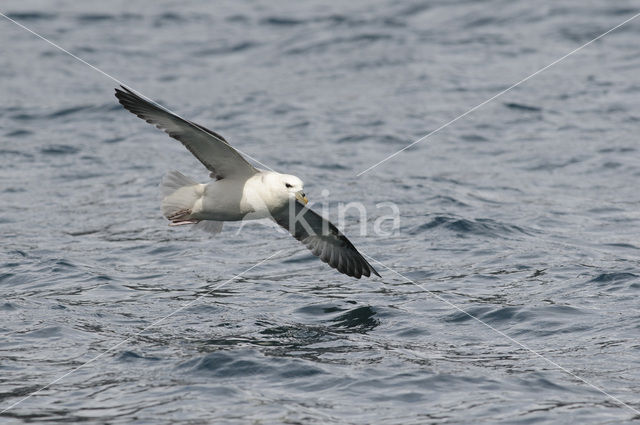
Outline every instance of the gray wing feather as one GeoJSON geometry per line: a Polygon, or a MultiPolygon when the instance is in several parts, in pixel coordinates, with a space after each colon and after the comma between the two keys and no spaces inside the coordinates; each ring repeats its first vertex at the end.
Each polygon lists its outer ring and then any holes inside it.
{"type": "Polygon", "coordinates": [[[318,256],[321,260],[342,273],[359,279],[363,275],[369,277],[372,273],[379,276],[378,272],[372,267],[353,245],[333,224],[296,200],[292,208],[284,208],[273,216],[275,221],[290,232],[295,238],[303,243],[314,255],[318,256]],[[294,213],[298,220],[291,220],[290,215],[294,213]]]}
{"type": "Polygon", "coordinates": [[[129,111],[166,132],[169,136],[178,140],[218,179],[233,176],[250,176],[259,171],[250,164],[220,135],[198,124],[184,119],[144,99],[122,85],[121,89],[115,88],[116,96],[121,104],[129,111]]]}

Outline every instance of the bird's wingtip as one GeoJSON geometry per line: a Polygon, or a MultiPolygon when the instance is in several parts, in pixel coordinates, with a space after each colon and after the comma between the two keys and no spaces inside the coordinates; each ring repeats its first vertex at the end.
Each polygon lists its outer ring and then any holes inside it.
{"type": "Polygon", "coordinates": [[[123,84],[120,84],[120,87],[115,87],[115,91],[116,95],[119,94],[131,94],[134,92],[130,88],[123,84]]]}

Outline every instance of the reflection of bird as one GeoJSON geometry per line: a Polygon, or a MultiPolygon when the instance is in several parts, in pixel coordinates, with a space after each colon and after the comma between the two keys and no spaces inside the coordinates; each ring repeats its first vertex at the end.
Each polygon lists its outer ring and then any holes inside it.
{"type": "Polygon", "coordinates": [[[224,221],[236,221],[247,219],[270,218],[286,229],[324,262],[344,274],[358,278],[378,273],[363,257],[346,237],[330,222],[306,207],[307,199],[303,190],[303,183],[298,177],[254,168],[220,135],[197,124],[183,119],[176,115],[147,101],[126,87],[116,90],[116,97],[125,108],[139,117],[161,129],[180,142],[211,172],[210,176],[215,180],[205,184],[200,184],[176,171],[170,172],[164,180],[162,186],[163,195],[162,210],[173,226],[191,224],[214,233],[220,232],[224,221]]]}

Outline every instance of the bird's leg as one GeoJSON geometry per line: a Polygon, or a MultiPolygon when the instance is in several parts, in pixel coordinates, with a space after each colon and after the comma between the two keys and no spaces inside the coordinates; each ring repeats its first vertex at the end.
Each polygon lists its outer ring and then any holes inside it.
{"type": "Polygon", "coordinates": [[[179,221],[175,220],[177,221],[171,221],[173,222],[169,223],[169,226],[177,226],[189,224],[195,224],[199,222],[199,220],[191,220],[179,221]]]}
{"type": "Polygon", "coordinates": [[[190,224],[196,224],[201,220],[190,219],[186,218],[193,212],[189,209],[184,209],[178,211],[171,215],[167,217],[171,222],[168,226],[176,226],[190,224]]]}

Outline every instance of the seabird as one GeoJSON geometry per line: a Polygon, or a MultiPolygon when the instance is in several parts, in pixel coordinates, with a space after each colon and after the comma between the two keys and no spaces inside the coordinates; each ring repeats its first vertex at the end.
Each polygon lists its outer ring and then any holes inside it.
{"type": "Polygon", "coordinates": [[[258,169],[253,166],[219,134],[193,122],[184,119],[142,98],[127,87],[115,88],[115,95],[125,108],[147,122],[152,124],[183,144],[210,172],[211,181],[201,184],[176,171],[170,172],[162,182],[163,200],[161,210],[172,226],[191,224],[213,233],[221,232],[223,221],[234,221],[269,218],[287,230],[321,260],[342,273],[357,278],[373,274],[380,276],[351,243],[333,224],[307,207],[308,200],[304,192],[302,180],[296,176],[258,169]]]}

